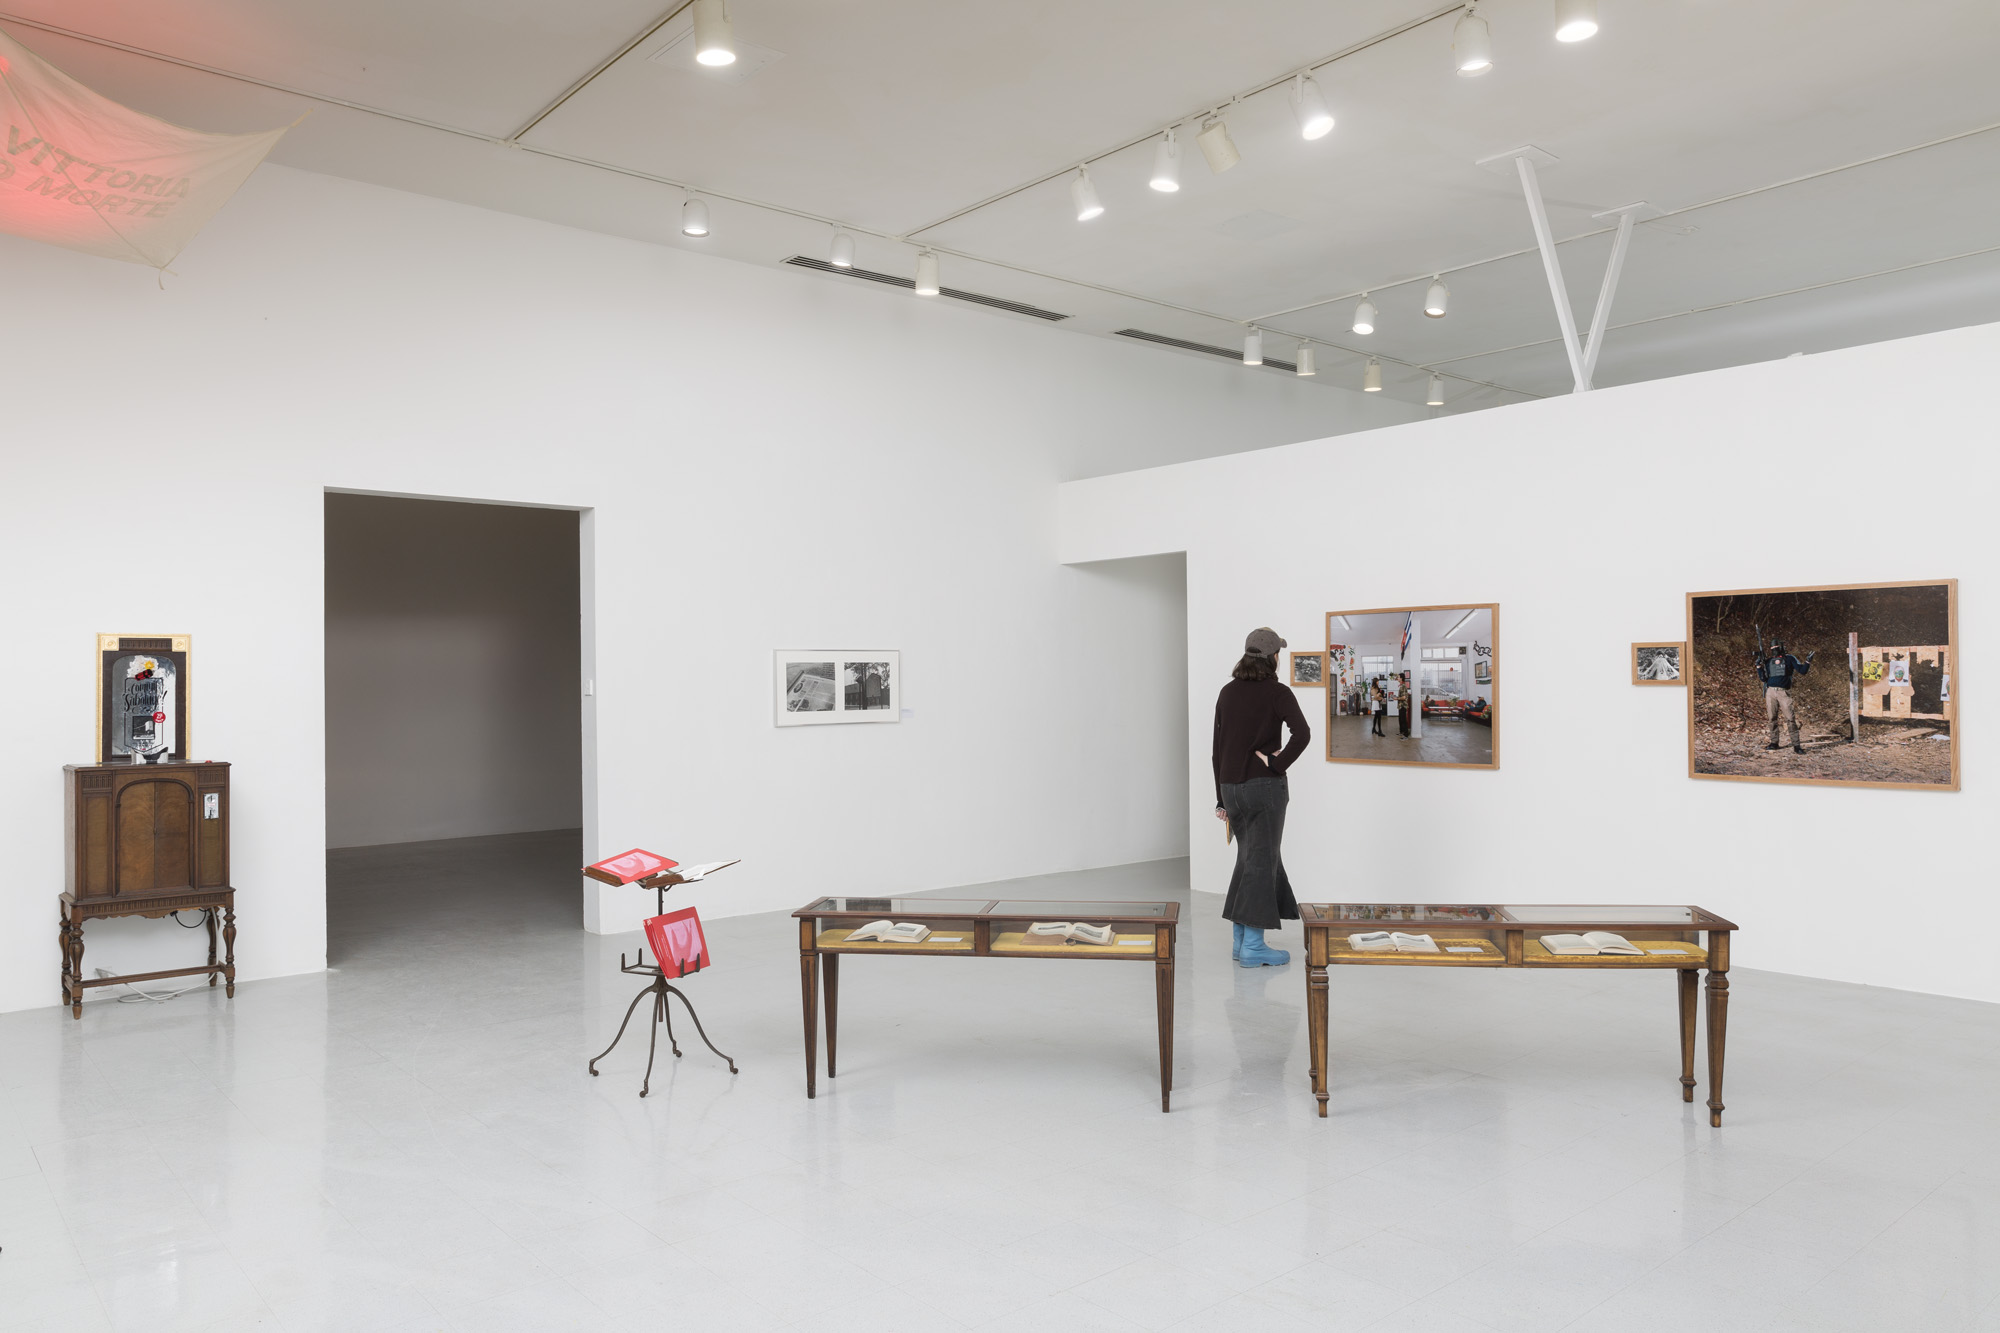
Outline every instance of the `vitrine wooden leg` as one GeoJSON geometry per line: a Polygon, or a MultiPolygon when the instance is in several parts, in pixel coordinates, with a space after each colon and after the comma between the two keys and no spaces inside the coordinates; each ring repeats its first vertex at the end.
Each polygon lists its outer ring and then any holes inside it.
{"type": "Polygon", "coordinates": [[[1712,970],[1708,974],[1707,1018],[1708,1066],[1710,1094],[1706,1104],[1710,1107],[1712,1127],[1720,1127],[1724,1105],[1722,1096],[1729,984],[1727,976],[1712,970]]]}
{"type": "Polygon", "coordinates": [[[1174,1032],[1174,964],[1171,956],[1156,959],[1156,1019],[1158,1035],[1160,1071],[1161,1108],[1164,1113],[1169,1111],[1172,1085],[1174,1032]]]}
{"type": "Polygon", "coordinates": [[[58,918],[59,942],[62,964],[61,980],[62,1003],[71,1005],[74,993],[73,984],[76,979],[77,965],[74,957],[70,920],[66,914],[58,918]]]}
{"type": "Polygon", "coordinates": [[[1319,1117],[1324,1118],[1328,1115],[1329,1058],[1328,1053],[1329,1002],[1327,969],[1325,965],[1307,967],[1307,1005],[1312,1064],[1313,1091],[1319,1117]]]}
{"type": "Polygon", "coordinates": [[[836,954],[827,954],[823,960],[825,1020],[827,1067],[829,1079],[836,1076],[837,1013],[840,957],[836,954]]]}
{"type": "Polygon", "coordinates": [[[217,986],[219,979],[217,970],[218,964],[218,932],[217,913],[215,908],[211,907],[204,910],[205,923],[208,943],[207,963],[210,969],[208,976],[208,985],[211,989],[217,986]]]}
{"type": "Polygon", "coordinates": [[[1681,1056],[1682,1069],[1680,1078],[1684,1102],[1692,1102],[1696,1081],[1694,1074],[1696,1035],[1697,994],[1700,981],[1694,968],[1682,968],[1677,971],[1681,1056]]]}
{"type": "Polygon", "coordinates": [[[818,1014],[817,1009],[818,973],[818,953],[814,950],[801,953],[801,973],[807,1094],[809,1099],[816,1097],[817,1049],[818,1014]]]}

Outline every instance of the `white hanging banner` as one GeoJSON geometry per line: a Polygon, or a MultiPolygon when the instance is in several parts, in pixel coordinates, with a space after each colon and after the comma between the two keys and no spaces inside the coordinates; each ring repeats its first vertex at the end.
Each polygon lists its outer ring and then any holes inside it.
{"type": "Polygon", "coordinates": [[[237,190],[286,130],[247,134],[213,134],[183,128],[131,110],[94,93],[0,32],[0,115],[5,121],[5,153],[0,155],[0,230],[99,256],[164,268],[237,190]]]}

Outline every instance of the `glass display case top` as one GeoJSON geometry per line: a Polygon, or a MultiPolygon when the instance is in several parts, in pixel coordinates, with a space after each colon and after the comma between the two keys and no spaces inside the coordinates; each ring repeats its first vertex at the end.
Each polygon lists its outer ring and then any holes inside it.
{"type": "Polygon", "coordinates": [[[1315,919],[1348,922],[1420,922],[1440,924],[1491,925],[1601,925],[1640,924],[1666,927],[1683,926],[1692,928],[1714,919],[1698,909],[1687,905],[1528,904],[1441,904],[1375,903],[1371,904],[1316,904],[1315,919]]]}
{"type": "Polygon", "coordinates": [[[1169,915],[1170,905],[1162,902],[1127,901],[1002,900],[993,903],[986,911],[987,915],[1038,920],[1092,920],[1102,918],[1164,918],[1169,915]]]}
{"type": "Polygon", "coordinates": [[[1648,905],[1579,905],[1547,904],[1525,905],[1511,904],[1500,908],[1509,921],[1525,924],[1582,922],[1612,924],[1668,924],[1693,923],[1696,919],[1695,909],[1688,906],[1648,905]]]}
{"type": "Polygon", "coordinates": [[[912,897],[846,897],[823,897],[803,911],[833,915],[861,914],[898,918],[944,915],[948,916],[979,915],[987,909],[992,900],[912,897]]]}

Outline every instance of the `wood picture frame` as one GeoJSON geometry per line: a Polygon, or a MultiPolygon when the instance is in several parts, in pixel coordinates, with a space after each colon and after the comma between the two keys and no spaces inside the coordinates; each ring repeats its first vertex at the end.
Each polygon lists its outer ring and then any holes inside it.
{"type": "MultiPolygon", "coordinates": [[[[1688,776],[1707,780],[1939,791],[1961,790],[1962,743],[1957,712],[1961,700],[1957,579],[1928,579],[1689,592],[1685,597],[1687,648],[1683,673],[1688,686],[1688,776]],[[1718,693],[1735,672],[1755,678],[1751,649],[1760,654],[1773,639],[1816,655],[1831,652],[1831,661],[1812,660],[1824,679],[1845,655],[1848,713],[1826,729],[1827,693],[1820,687],[1806,701],[1791,701],[1801,746],[1811,725],[1813,748],[1800,757],[1787,745],[1774,753],[1742,741],[1717,741],[1718,693]],[[1895,681],[1864,673],[1868,656],[1890,656],[1918,658],[1925,671],[1895,681]],[[1911,698],[1896,698],[1897,708],[1868,712],[1862,700],[1892,696],[1901,688],[1918,697],[1928,691],[1936,710],[1914,706],[1911,698]],[[1908,739],[1887,745],[1849,724],[1870,722],[1903,728],[1908,739]],[[1851,624],[1844,644],[1827,643],[1826,618],[1844,613],[1851,624]],[[1800,607],[1810,611],[1810,647],[1796,627],[1800,607]],[[1911,635],[1935,639],[1936,628],[1943,628],[1943,643],[1890,642],[1911,635]],[[1937,745],[1941,735],[1949,751],[1941,761],[1920,747],[1937,745]],[[1750,620],[1755,642],[1741,636],[1741,620],[1750,620]],[[1907,779],[1882,776],[1898,767],[1913,774],[1907,779]],[[1885,596],[1910,589],[1907,599],[1885,596]],[[1839,734],[1844,725],[1861,736],[1839,734]],[[1881,627],[1870,634],[1870,617],[1881,627]]],[[[1790,732],[1781,715],[1772,723],[1782,736],[1790,732]]]]}
{"type": "MultiPolygon", "coordinates": [[[[1341,684],[1328,679],[1328,704],[1322,715],[1327,724],[1322,751],[1327,762],[1434,768],[1497,770],[1501,759],[1498,711],[1498,603],[1459,602],[1432,605],[1391,607],[1329,612],[1324,614],[1329,658],[1338,644],[1344,662],[1360,676],[1365,674],[1369,630],[1353,623],[1357,617],[1393,615],[1407,617],[1429,613],[1456,613],[1465,621],[1482,610],[1488,616],[1484,644],[1475,637],[1464,646],[1467,677],[1476,675],[1474,664],[1485,664],[1487,672],[1477,683],[1482,707],[1469,707],[1455,716],[1423,713],[1427,726],[1434,716],[1441,724],[1489,728],[1488,758],[1483,761],[1361,756],[1337,752],[1336,723],[1352,723],[1367,715],[1340,711],[1341,684]]],[[[1391,674],[1410,678],[1413,707],[1423,710],[1422,658],[1394,662],[1391,674]]],[[[1447,640],[1460,647],[1455,629],[1449,627],[1435,647],[1447,640]]]]}
{"type": "Polygon", "coordinates": [[[1295,688],[1324,688],[1326,684],[1326,653],[1322,650],[1306,652],[1291,651],[1290,655],[1289,674],[1289,684],[1295,688]]]}
{"type": "Polygon", "coordinates": [[[160,748],[144,750],[148,763],[190,761],[191,681],[190,668],[191,634],[98,634],[95,673],[95,704],[96,720],[95,763],[133,763],[133,727],[149,725],[161,742],[160,748]],[[167,694],[150,713],[150,723],[139,712],[132,687],[142,678],[157,682],[154,689],[167,694]],[[157,663],[152,670],[136,676],[128,669],[143,658],[157,663]]]}
{"type": "Polygon", "coordinates": [[[1687,655],[1685,641],[1647,641],[1632,643],[1631,651],[1632,684],[1646,686],[1685,687],[1687,678],[1685,666],[1687,655]]]}

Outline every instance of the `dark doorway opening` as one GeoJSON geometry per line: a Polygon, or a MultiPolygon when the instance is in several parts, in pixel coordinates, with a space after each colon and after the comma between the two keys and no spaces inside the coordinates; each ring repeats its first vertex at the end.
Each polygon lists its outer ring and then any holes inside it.
{"type": "Polygon", "coordinates": [[[397,926],[508,876],[510,898],[534,899],[546,881],[549,912],[581,925],[574,873],[581,853],[582,789],[579,513],[575,511],[329,492],[325,499],[325,671],[329,958],[393,939],[397,926]]]}

